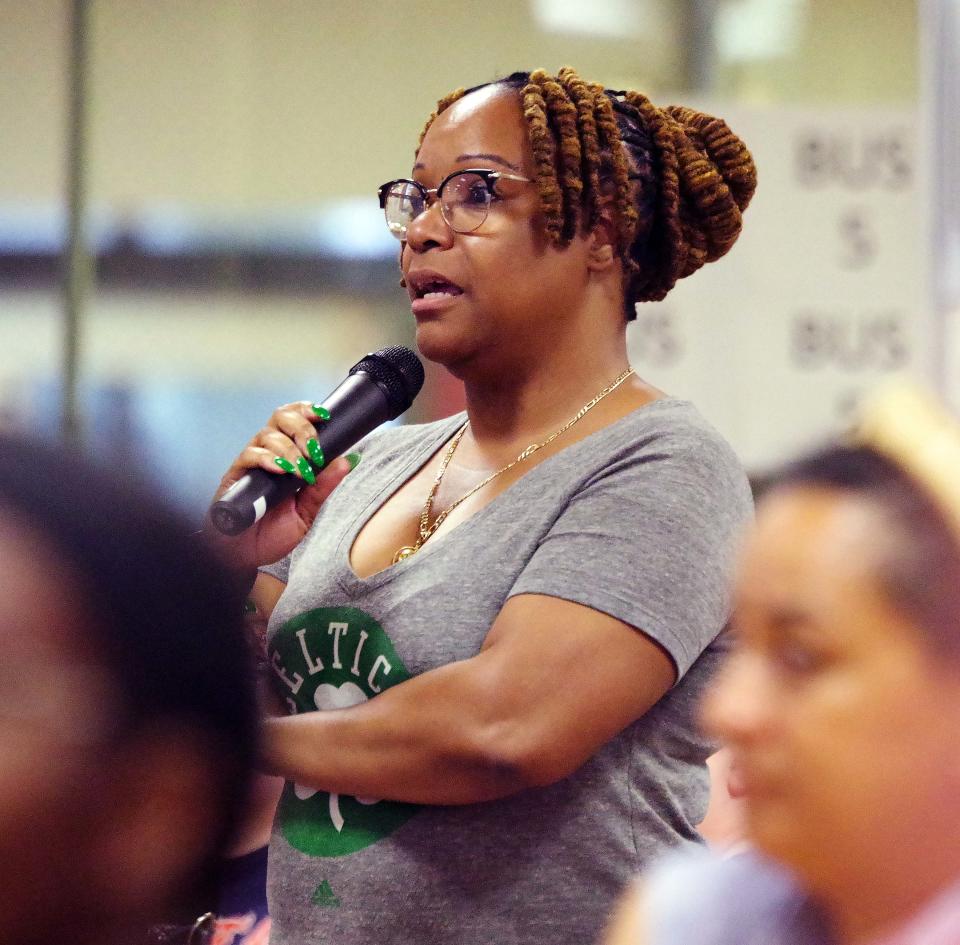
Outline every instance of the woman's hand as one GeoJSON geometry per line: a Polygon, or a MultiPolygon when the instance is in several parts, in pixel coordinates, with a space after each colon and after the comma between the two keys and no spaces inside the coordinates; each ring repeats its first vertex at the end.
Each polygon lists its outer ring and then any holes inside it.
{"type": "Polygon", "coordinates": [[[294,496],[285,499],[266,513],[260,521],[235,538],[219,535],[211,525],[209,531],[217,536],[216,543],[237,569],[252,569],[281,559],[297,545],[309,529],[323,502],[352,467],[346,459],[340,457],[327,465],[317,442],[315,425],[324,421],[308,400],[284,405],[275,410],[265,425],[249,442],[224,475],[214,498],[214,502],[250,469],[259,468],[276,475],[290,474],[298,476],[308,484],[294,496]]]}

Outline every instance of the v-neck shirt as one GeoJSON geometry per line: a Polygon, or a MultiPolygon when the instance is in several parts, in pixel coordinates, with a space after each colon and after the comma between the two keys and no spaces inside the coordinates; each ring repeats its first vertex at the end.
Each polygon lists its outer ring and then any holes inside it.
{"type": "Polygon", "coordinates": [[[362,444],[362,460],[327,500],[308,534],[287,560],[267,570],[288,583],[270,621],[268,644],[280,691],[294,712],[357,704],[420,673],[475,655],[506,600],[522,593],[563,598],[613,616],[658,642],[676,664],[679,681],[646,715],[617,735],[574,773],[555,784],[487,803],[442,807],[343,797],[287,786],[279,808],[270,855],[270,895],[274,945],[321,943],[562,943],[595,939],[619,890],[631,874],[667,847],[700,841],[695,827],[705,812],[709,784],[704,760],[713,747],[696,729],[695,706],[721,652],[719,634],[728,616],[730,575],[735,549],[753,507],[745,476],[731,448],[690,403],[668,397],[651,402],[543,460],[449,532],[428,541],[415,556],[363,579],[352,570],[349,554],[356,536],[378,508],[452,436],[465,417],[379,431],[362,444]]]}

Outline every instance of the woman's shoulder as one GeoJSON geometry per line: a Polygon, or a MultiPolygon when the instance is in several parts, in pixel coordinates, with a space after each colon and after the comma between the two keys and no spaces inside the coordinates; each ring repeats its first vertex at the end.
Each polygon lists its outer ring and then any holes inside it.
{"type": "Polygon", "coordinates": [[[591,450],[605,469],[622,468],[648,480],[654,473],[659,482],[665,478],[679,487],[685,483],[714,497],[735,494],[749,505],[749,488],[745,471],[732,446],[690,401],[667,396],[638,408],[593,435],[597,438],[591,450]]]}
{"type": "Polygon", "coordinates": [[[641,445],[667,447],[678,452],[705,451],[717,454],[739,465],[732,447],[726,439],[691,401],[669,395],[657,399],[639,407],[604,429],[611,439],[619,439],[641,445]]]}
{"type": "Polygon", "coordinates": [[[725,857],[703,850],[685,851],[667,857],[644,877],[644,910],[650,945],[665,943],[711,945],[811,945],[824,941],[806,896],[791,874],[783,867],[752,851],[725,857]]]}

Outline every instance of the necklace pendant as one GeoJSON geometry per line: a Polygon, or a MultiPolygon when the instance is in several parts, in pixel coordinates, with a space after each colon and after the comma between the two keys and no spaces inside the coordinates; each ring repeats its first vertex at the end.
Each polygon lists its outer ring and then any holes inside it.
{"type": "Polygon", "coordinates": [[[396,564],[410,557],[417,552],[418,548],[415,546],[403,546],[393,555],[392,563],[396,564]]]}

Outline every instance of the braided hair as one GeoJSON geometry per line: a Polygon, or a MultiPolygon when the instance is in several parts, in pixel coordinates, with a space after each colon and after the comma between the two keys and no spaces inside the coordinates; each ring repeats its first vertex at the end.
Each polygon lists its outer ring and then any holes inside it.
{"type": "MultiPolygon", "coordinates": [[[[682,106],[657,107],[638,91],[610,91],[599,84],[586,82],[571,67],[563,67],[555,77],[542,70],[515,73],[489,84],[517,90],[533,153],[541,207],[549,240],[559,248],[568,244],[576,234],[598,223],[603,205],[612,199],[615,212],[617,244],[624,271],[626,318],[636,318],[635,303],[662,300],[678,280],[728,252],[740,233],[743,212],[756,189],[756,170],[748,149],[722,120],[682,106]]],[[[487,85],[454,91],[441,99],[420,135],[420,145],[435,118],[463,96],[487,85]]]]}

